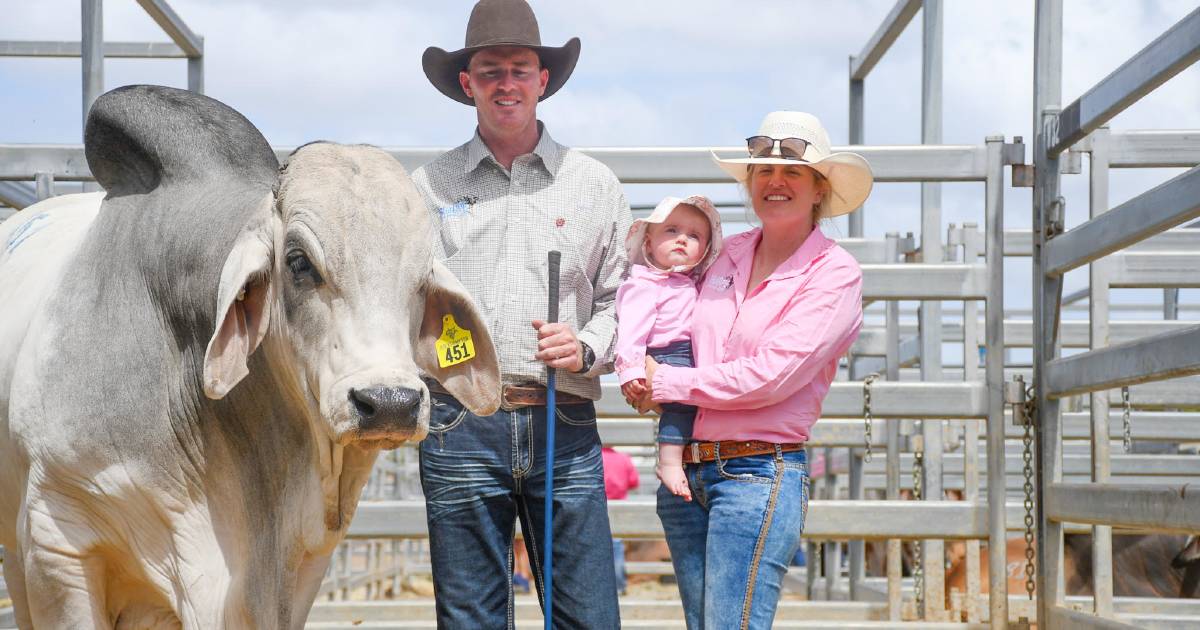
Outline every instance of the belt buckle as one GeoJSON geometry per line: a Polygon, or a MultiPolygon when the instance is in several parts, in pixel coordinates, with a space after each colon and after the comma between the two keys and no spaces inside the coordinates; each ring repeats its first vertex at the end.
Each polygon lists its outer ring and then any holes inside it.
{"type": "Polygon", "coordinates": [[[515,404],[510,401],[509,397],[511,393],[509,385],[503,385],[501,389],[501,401],[500,408],[507,412],[511,412],[522,407],[520,404],[515,404]]]}
{"type": "Polygon", "coordinates": [[[690,447],[691,447],[692,463],[697,464],[702,463],[700,455],[699,442],[691,442],[690,447]]]}
{"type": "Polygon", "coordinates": [[[518,392],[521,390],[528,390],[531,386],[518,384],[502,385],[501,398],[501,409],[509,412],[537,405],[537,402],[530,402],[526,400],[522,400],[523,395],[518,392]]]}

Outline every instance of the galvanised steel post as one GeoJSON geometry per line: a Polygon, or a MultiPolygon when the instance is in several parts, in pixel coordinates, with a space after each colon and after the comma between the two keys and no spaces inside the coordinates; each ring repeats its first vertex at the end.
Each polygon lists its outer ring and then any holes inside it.
{"type": "Polygon", "coordinates": [[[54,177],[52,173],[46,172],[40,172],[35,175],[35,185],[36,197],[38,201],[44,200],[54,196],[54,177]]]}
{"type": "Polygon", "coordinates": [[[985,183],[985,257],[989,278],[985,325],[986,354],[985,359],[985,379],[988,389],[986,453],[989,557],[989,608],[991,629],[1000,630],[1008,628],[1007,569],[1006,492],[1004,386],[1005,339],[1004,334],[1004,255],[1003,156],[1004,144],[1002,135],[987,137],[987,173],[985,183]]]}
{"type": "MultiPolygon", "coordinates": [[[[860,595],[860,591],[865,572],[865,540],[858,539],[848,541],[848,581],[849,597],[851,601],[857,601],[860,595]]],[[[849,500],[863,500],[863,495],[864,458],[865,450],[856,448],[848,448],[849,468],[849,500]]],[[[861,380],[861,375],[851,380],[861,380]]]]}
{"type": "MultiPolygon", "coordinates": [[[[963,303],[963,380],[969,382],[980,381],[978,342],[978,301],[966,299],[963,303]]],[[[964,420],[963,451],[963,467],[964,499],[970,503],[979,503],[978,441],[979,437],[979,421],[974,419],[964,420]]],[[[973,539],[965,542],[967,579],[965,608],[968,623],[979,623],[979,615],[976,595],[981,590],[980,571],[980,540],[973,539]]],[[[983,245],[975,223],[965,223],[959,230],[959,241],[962,246],[964,264],[976,264],[983,245]]],[[[991,173],[993,154],[989,143],[988,159],[988,173],[991,173]]],[[[991,295],[990,289],[995,279],[989,274],[989,299],[991,295]]],[[[985,207],[987,193],[985,188],[985,207]]]]}
{"type": "Polygon", "coordinates": [[[1061,103],[1062,53],[1062,0],[1035,0],[1034,96],[1033,126],[1034,130],[1033,162],[1035,169],[1032,215],[1033,245],[1033,357],[1036,412],[1037,480],[1036,489],[1037,623],[1040,628],[1049,628],[1050,610],[1063,604],[1062,572],[1062,526],[1046,518],[1044,499],[1048,485],[1061,480],[1061,430],[1058,400],[1048,396],[1046,363],[1058,355],[1058,331],[1063,278],[1046,274],[1045,241],[1062,228],[1064,210],[1060,192],[1059,159],[1049,155],[1048,149],[1057,138],[1057,116],[1061,103]]]}
{"type": "MultiPolygon", "coordinates": [[[[901,620],[902,591],[901,576],[902,572],[901,541],[897,539],[888,539],[887,547],[888,619],[894,621],[901,620]]],[[[900,361],[899,356],[900,332],[899,301],[889,300],[886,304],[886,348],[885,352],[886,380],[895,382],[899,380],[900,361]]],[[[887,431],[886,462],[886,500],[900,500],[900,421],[893,419],[886,422],[887,431]]],[[[886,259],[889,264],[897,263],[899,255],[899,233],[890,231],[886,236],[886,259]]]]}
{"type": "MultiPolygon", "coordinates": [[[[1109,312],[1110,298],[1109,285],[1113,264],[1112,257],[1103,257],[1089,264],[1089,349],[1096,349],[1109,345],[1109,312]]],[[[1113,613],[1112,526],[1094,525],[1092,529],[1092,548],[1094,611],[1098,615],[1111,617],[1113,613]]],[[[1109,481],[1111,469],[1109,424],[1110,408],[1107,390],[1090,393],[1092,482],[1104,483],[1109,481]]],[[[1089,177],[1089,205],[1090,217],[1095,218],[1109,210],[1109,175],[1110,133],[1106,126],[1091,133],[1090,139],[1091,155],[1089,177]]]]}
{"type": "Polygon", "coordinates": [[[104,61],[103,46],[103,0],[81,0],[82,30],[81,43],[82,69],[82,119],[85,125],[91,106],[104,89],[103,70],[104,61]]]}
{"type": "MultiPolygon", "coordinates": [[[[922,8],[923,28],[922,79],[922,144],[940,144],[942,140],[942,102],[943,16],[941,0],[924,0],[922,8]]],[[[921,377],[924,382],[942,381],[942,309],[939,301],[923,301],[920,306],[921,342],[921,377]]],[[[941,621],[946,618],[944,600],[944,543],[940,540],[927,540],[923,546],[924,599],[924,619],[941,621]]],[[[923,263],[937,263],[943,260],[941,239],[940,182],[921,182],[921,249],[923,263]]],[[[943,501],[942,465],[943,421],[926,420],[921,423],[924,452],[924,500],[943,501]]]]}
{"type": "MultiPolygon", "coordinates": [[[[865,571],[865,540],[851,540],[847,542],[848,552],[848,593],[850,601],[857,601],[865,571]]],[[[864,450],[852,447],[847,449],[848,462],[849,500],[863,500],[864,450]]],[[[865,377],[859,363],[852,354],[848,362],[848,377],[852,382],[861,380],[865,377]]]]}
{"type": "MultiPolygon", "coordinates": [[[[204,63],[203,54],[193,57],[189,57],[187,62],[188,78],[188,90],[201,94],[204,94],[204,63]]],[[[203,37],[198,39],[203,45],[203,37]]]]}
{"type": "MultiPolygon", "coordinates": [[[[824,585],[824,600],[833,602],[840,580],[841,554],[841,542],[834,540],[828,540],[823,543],[822,563],[825,574],[824,585]]],[[[827,447],[822,450],[825,461],[824,492],[823,498],[830,500],[836,499],[836,475],[832,473],[834,458],[834,448],[827,447]]]]}
{"type": "Polygon", "coordinates": [[[1169,320],[1173,320],[1178,319],[1178,297],[1179,289],[1176,287],[1162,289],[1164,298],[1163,309],[1164,319],[1169,320]]]}
{"type": "MultiPolygon", "coordinates": [[[[849,136],[848,140],[851,145],[862,145],[864,141],[864,80],[851,77],[849,88],[849,136]]],[[[848,216],[849,237],[854,238],[863,238],[864,208],[858,208],[848,216]]],[[[856,56],[850,56],[849,64],[852,69],[856,60],[856,56]]],[[[851,581],[852,589],[855,587],[851,581]]]]}
{"type": "MultiPolygon", "coordinates": [[[[104,90],[103,72],[104,68],[103,19],[102,0],[81,0],[81,50],[82,72],[82,111],[81,140],[92,104],[104,90]]],[[[85,182],[80,190],[87,192],[99,190],[99,184],[85,182]]]]}

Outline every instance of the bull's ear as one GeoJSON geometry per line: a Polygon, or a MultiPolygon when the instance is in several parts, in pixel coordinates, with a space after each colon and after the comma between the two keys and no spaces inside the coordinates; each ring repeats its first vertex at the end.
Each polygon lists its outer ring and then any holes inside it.
{"type": "Polygon", "coordinates": [[[244,233],[234,245],[222,269],[217,302],[218,307],[215,329],[207,347],[203,368],[203,388],[207,397],[214,399],[221,399],[248,374],[247,360],[260,344],[268,329],[273,290],[271,283],[272,250],[268,235],[256,231],[244,233]]]}
{"type": "Polygon", "coordinates": [[[500,379],[498,358],[487,327],[466,290],[452,273],[438,261],[434,261],[426,284],[424,313],[416,345],[416,361],[419,367],[434,378],[469,410],[476,415],[489,415],[496,412],[500,404],[500,379]],[[440,366],[435,345],[442,333],[444,315],[452,315],[459,327],[470,331],[475,352],[473,359],[444,368],[440,366]]]}

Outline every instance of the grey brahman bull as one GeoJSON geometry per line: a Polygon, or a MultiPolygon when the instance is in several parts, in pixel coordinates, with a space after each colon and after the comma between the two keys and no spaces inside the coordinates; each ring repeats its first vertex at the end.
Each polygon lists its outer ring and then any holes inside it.
{"type": "Polygon", "coordinates": [[[378,148],[317,143],[298,149],[283,170],[258,130],[235,111],[212,99],[170,88],[137,86],[110,91],[95,103],[86,125],[85,146],[89,167],[108,193],[62,196],[30,207],[0,226],[0,528],[6,579],[21,628],[302,628],[335,545],[343,538],[378,451],[426,435],[430,399],[418,369],[435,378],[476,413],[492,413],[499,405],[498,365],[488,331],[459,282],[431,256],[428,213],[402,166],[378,148]],[[474,358],[458,347],[454,364],[443,368],[434,353],[447,315],[473,336],[474,358]]]}

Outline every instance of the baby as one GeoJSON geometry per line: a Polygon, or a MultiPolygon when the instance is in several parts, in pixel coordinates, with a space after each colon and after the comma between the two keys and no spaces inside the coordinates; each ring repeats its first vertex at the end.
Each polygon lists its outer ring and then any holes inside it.
{"type": "MultiPolygon", "coordinates": [[[[646,390],[645,358],[648,354],[658,362],[681,367],[692,367],[691,324],[698,293],[697,281],[716,258],[721,246],[721,231],[719,215],[708,198],[698,195],[685,198],[666,197],[648,218],[635,220],[625,242],[631,265],[629,277],[618,290],[616,300],[618,327],[615,364],[625,398],[639,398],[646,390]]],[[[691,495],[682,464],[683,449],[691,437],[696,407],[677,403],[662,404],[657,439],[659,447],[656,473],[669,491],[690,501],[691,495]]]]}

